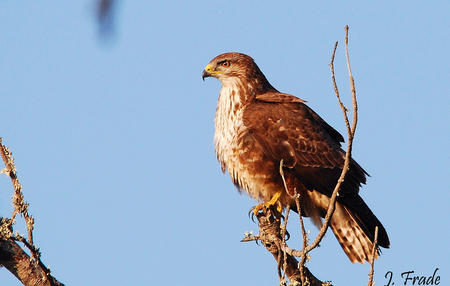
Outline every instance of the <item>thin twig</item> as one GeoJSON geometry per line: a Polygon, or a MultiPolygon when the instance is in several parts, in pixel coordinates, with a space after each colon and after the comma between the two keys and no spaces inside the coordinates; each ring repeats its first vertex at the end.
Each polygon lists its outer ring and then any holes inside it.
{"type": "Polygon", "coordinates": [[[12,155],[8,148],[2,144],[2,140],[0,137],[0,153],[5,165],[5,169],[1,171],[5,173],[10,177],[12,182],[14,190],[13,203],[14,209],[12,214],[10,223],[13,224],[15,220],[16,215],[20,213],[24,216],[26,224],[28,235],[28,240],[30,244],[33,244],[33,238],[34,220],[32,216],[28,212],[28,204],[24,201],[24,197],[22,193],[22,187],[19,181],[17,176],[16,169],[12,155]]]}
{"type": "MultiPolygon", "coordinates": [[[[357,105],[356,94],[354,86],[353,76],[351,74],[351,69],[349,68],[349,76],[352,78],[351,82],[353,113],[353,123],[351,129],[350,126],[347,111],[340,98],[339,93],[335,79],[334,68],[334,62],[335,54],[338,44],[336,41],[332,55],[330,65],[332,76],[332,80],[338,102],[343,112],[344,116],[345,123],[347,127],[348,138],[347,147],[344,164],[341,174],[335,187],[333,191],[325,218],[322,226],[320,230],[313,243],[306,248],[306,253],[317,247],[324,236],[329,226],[331,218],[334,212],[335,208],[336,201],[338,194],[340,188],[343,182],[348,171],[351,160],[351,156],[352,146],[354,135],[356,130],[357,122],[357,105]]],[[[347,63],[348,67],[349,67],[348,48],[348,25],[345,29],[346,33],[346,45],[347,63]]]]}
{"type": "Polygon", "coordinates": [[[298,265],[298,269],[299,268],[302,285],[305,285],[304,267],[304,263],[305,265],[307,259],[307,255],[308,255],[306,251],[308,244],[308,239],[303,220],[301,213],[302,213],[300,199],[301,195],[299,193],[294,196],[298,212],[299,218],[302,234],[303,241],[302,244],[301,259],[298,265]]]}
{"type": "Polygon", "coordinates": [[[284,256],[283,267],[283,280],[286,275],[287,260],[286,251],[286,235],[287,227],[290,211],[290,205],[288,204],[286,208],[284,223],[284,224],[281,230],[282,244],[283,258],[284,256]]]}
{"type": "Polygon", "coordinates": [[[356,129],[358,118],[358,106],[356,96],[356,92],[353,75],[352,74],[350,63],[348,45],[348,34],[349,28],[347,24],[345,27],[345,34],[346,32],[345,39],[345,45],[346,55],[347,65],[352,96],[353,114],[353,122],[351,130],[351,134],[352,138],[354,137],[356,129]]]}
{"type": "MultiPolygon", "coordinates": [[[[30,251],[32,255],[32,257],[36,257],[38,258],[37,261],[40,262],[40,250],[35,245],[30,243],[26,238],[19,234],[16,234],[10,238],[16,241],[18,241],[24,244],[30,251]]],[[[47,272],[50,273],[50,271],[47,272]]]]}
{"type": "Polygon", "coordinates": [[[285,251],[287,254],[291,255],[295,257],[301,257],[302,255],[302,251],[301,251],[294,249],[290,248],[286,245],[284,249],[282,250],[285,251]]]}
{"type": "Polygon", "coordinates": [[[290,193],[288,188],[287,185],[284,174],[283,167],[284,160],[282,159],[281,158],[280,163],[279,172],[281,176],[283,183],[284,187],[286,191],[289,196],[293,197],[295,193],[294,191],[294,194],[292,194],[290,193]]]}
{"type": "Polygon", "coordinates": [[[254,236],[252,236],[248,235],[250,236],[246,236],[239,242],[245,242],[256,241],[260,240],[260,237],[258,235],[254,236]]]}
{"type": "Polygon", "coordinates": [[[40,258],[41,254],[39,248],[35,248],[37,247],[33,244],[30,244],[24,237],[18,234],[11,238],[16,241],[22,242],[30,251],[32,253],[32,257],[35,258],[37,263],[42,270],[45,274],[46,276],[44,277],[48,277],[50,278],[49,283],[50,281],[50,285],[54,285],[54,281],[51,279],[55,279],[51,276],[51,270],[45,266],[45,265],[41,260],[40,258]],[[35,256],[36,257],[38,258],[36,260],[35,256]]]}
{"type": "Polygon", "coordinates": [[[375,227],[374,241],[373,243],[372,254],[370,258],[370,264],[371,266],[369,274],[369,279],[368,286],[373,286],[374,284],[373,280],[374,270],[374,266],[375,256],[377,248],[378,230],[378,226],[375,227]]]}
{"type": "Polygon", "coordinates": [[[284,279],[284,273],[282,273],[281,260],[285,258],[283,258],[283,253],[282,248],[280,244],[276,244],[278,254],[277,259],[277,272],[280,282],[281,283],[284,279]]]}
{"type": "Polygon", "coordinates": [[[329,66],[330,66],[332,78],[332,82],[334,89],[339,105],[341,109],[344,114],[345,123],[347,131],[347,135],[351,133],[351,129],[347,114],[348,110],[344,105],[342,101],[341,100],[339,91],[336,82],[334,68],[334,63],[335,53],[337,49],[338,43],[336,41],[333,51],[331,59],[329,66]]]}
{"type": "MultiPolygon", "coordinates": [[[[283,266],[283,280],[286,275],[287,260],[286,251],[286,237],[287,225],[289,217],[290,211],[290,205],[288,204],[286,208],[286,212],[283,227],[281,231],[282,243],[282,249],[284,257],[283,266]]],[[[288,189],[284,175],[283,166],[283,159],[280,160],[280,165],[279,170],[283,183],[286,193],[290,194],[289,190],[288,189]]]]}
{"type": "MultiPolygon", "coordinates": [[[[299,217],[301,228],[303,240],[303,245],[301,255],[301,260],[299,264],[299,268],[302,285],[305,285],[304,264],[305,264],[307,255],[305,251],[308,243],[308,239],[304,225],[303,219],[301,214],[302,212],[301,208],[300,199],[301,195],[294,190],[293,196],[289,191],[285,178],[283,168],[283,158],[280,162],[280,169],[279,169],[282,179],[286,193],[290,196],[295,199],[297,210],[299,217]]],[[[288,204],[286,209],[285,228],[287,225],[287,221],[290,209],[290,205],[288,204]]],[[[286,266],[286,245],[283,237],[283,251],[285,255],[284,270],[286,266]]]]}

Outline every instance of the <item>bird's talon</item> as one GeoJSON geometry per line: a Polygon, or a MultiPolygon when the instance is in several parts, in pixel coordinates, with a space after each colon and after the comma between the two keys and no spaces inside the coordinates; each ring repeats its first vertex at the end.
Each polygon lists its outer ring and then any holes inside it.
{"type": "Polygon", "coordinates": [[[256,205],[253,210],[253,214],[256,216],[260,211],[268,209],[271,207],[276,205],[276,209],[280,215],[282,212],[282,206],[280,201],[279,203],[279,199],[281,196],[281,192],[278,192],[273,195],[273,197],[269,201],[256,205]]]}

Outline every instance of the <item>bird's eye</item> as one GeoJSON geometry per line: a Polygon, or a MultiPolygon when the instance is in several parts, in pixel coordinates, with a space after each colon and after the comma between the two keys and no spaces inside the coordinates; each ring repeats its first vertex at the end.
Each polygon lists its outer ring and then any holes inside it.
{"type": "Polygon", "coordinates": [[[222,66],[227,68],[228,67],[230,66],[230,62],[228,61],[223,61],[221,64],[222,66]]]}

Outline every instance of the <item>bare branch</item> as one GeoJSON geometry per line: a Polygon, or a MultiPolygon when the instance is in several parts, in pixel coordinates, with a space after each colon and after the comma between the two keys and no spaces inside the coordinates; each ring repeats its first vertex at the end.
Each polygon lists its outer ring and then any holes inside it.
{"type": "Polygon", "coordinates": [[[346,34],[345,39],[347,62],[349,73],[352,94],[353,110],[353,123],[351,128],[347,113],[348,111],[341,100],[338,88],[336,83],[334,69],[334,60],[338,42],[336,42],[331,57],[330,66],[333,86],[340,106],[343,112],[345,124],[347,128],[348,141],[344,164],[341,174],[330,198],[330,200],[326,215],[322,226],[318,234],[312,244],[307,247],[303,243],[303,249],[301,252],[301,260],[299,266],[300,272],[301,272],[306,261],[306,255],[312,250],[317,247],[323,238],[329,226],[331,218],[334,212],[337,198],[338,197],[340,188],[348,171],[351,160],[352,145],[357,123],[357,106],[356,95],[353,78],[349,62],[348,49],[348,26],[345,27],[346,34]]]}
{"type": "MultiPolygon", "coordinates": [[[[283,280],[286,273],[287,262],[286,251],[286,239],[287,227],[290,211],[290,206],[289,204],[286,208],[284,221],[284,225],[283,225],[281,230],[282,244],[282,249],[284,257],[283,266],[283,280]]],[[[280,168],[282,168],[281,164],[280,163],[280,168]]],[[[284,181],[284,176],[283,179],[284,181]]]]}
{"type": "MultiPolygon", "coordinates": [[[[307,254],[305,251],[308,243],[308,239],[304,225],[303,219],[301,214],[302,212],[300,201],[301,194],[296,192],[295,189],[293,196],[290,192],[287,186],[286,181],[284,176],[283,165],[283,160],[280,160],[280,166],[279,171],[283,182],[286,193],[290,195],[295,200],[300,223],[301,227],[303,241],[303,245],[302,250],[298,256],[302,258],[299,264],[299,268],[302,285],[305,283],[304,270],[304,265],[307,259],[307,254]]],[[[290,206],[289,204],[286,209],[285,227],[287,227],[287,219],[289,214],[290,206]]],[[[283,250],[286,254],[286,245],[283,240],[283,246],[284,246],[283,250]]]]}
{"type": "MultiPolygon", "coordinates": [[[[351,70],[350,62],[349,58],[348,41],[348,34],[349,28],[347,24],[345,27],[346,36],[345,37],[345,45],[346,55],[347,65],[350,83],[350,86],[352,94],[353,114],[353,122],[350,134],[353,140],[353,138],[355,134],[358,118],[358,107],[356,95],[356,91],[355,87],[354,80],[351,70]]],[[[351,147],[350,150],[351,152],[351,147]]]]}
{"type": "Polygon", "coordinates": [[[6,268],[13,274],[25,285],[48,286],[58,286],[63,284],[59,282],[50,275],[46,273],[38,263],[27,255],[17,243],[11,240],[0,239],[0,265],[2,265],[6,268]]]}
{"type": "Polygon", "coordinates": [[[16,215],[20,213],[24,216],[28,233],[28,241],[33,245],[33,238],[34,220],[28,212],[28,204],[24,200],[22,192],[22,187],[19,181],[16,173],[16,169],[14,163],[14,159],[11,153],[7,147],[2,144],[2,138],[0,138],[0,154],[5,164],[5,168],[2,172],[6,173],[10,178],[12,182],[14,190],[13,203],[14,209],[10,220],[11,226],[14,222],[16,215]]]}
{"type": "Polygon", "coordinates": [[[249,236],[245,236],[240,242],[245,242],[256,241],[260,240],[259,236],[257,235],[258,236],[253,236],[247,235],[249,236]]]}
{"type": "Polygon", "coordinates": [[[302,244],[301,259],[298,265],[302,283],[302,285],[305,285],[304,268],[304,264],[306,263],[308,254],[307,254],[306,250],[308,245],[308,239],[304,225],[303,219],[301,213],[302,213],[301,209],[300,198],[301,196],[299,192],[298,194],[296,194],[294,198],[296,203],[297,208],[301,227],[303,241],[302,244]]]}
{"type": "Polygon", "coordinates": [[[18,179],[14,162],[12,155],[8,148],[2,144],[2,138],[0,138],[0,154],[6,167],[1,172],[6,173],[11,179],[14,188],[13,203],[14,208],[11,219],[1,218],[0,223],[0,265],[5,267],[25,285],[47,285],[51,286],[58,285],[63,285],[50,274],[50,270],[42,262],[40,258],[40,251],[33,242],[34,218],[28,213],[28,205],[24,200],[22,192],[22,187],[18,179]],[[18,234],[13,235],[13,230],[12,226],[15,222],[15,218],[17,214],[23,214],[26,223],[28,235],[28,239],[18,234]],[[30,251],[32,257],[31,259],[20,246],[15,241],[22,242],[30,251]]]}
{"type": "Polygon", "coordinates": [[[373,286],[374,284],[373,279],[374,271],[374,267],[375,255],[377,248],[378,230],[378,226],[375,227],[374,241],[372,250],[372,254],[370,258],[370,264],[371,266],[369,274],[369,279],[368,286],[373,286]]]}
{"type": "Polygon", "coordinates": [[[336,42],[333,51],[331,59],[329,66],[330,66],[332,78],[332,82],[338,102],[339,105],[344,115],[345,124],[347,129],[347,134],[351,134],[351,129],[347,114],[348,111],[341,100],[339,91],[336,82],[334,68],[334,61],[336,50],[337,50],[338,42],[336,42]]]}
{"type": "MultiPolygon", "coordinates": [[[[267,208],[257,214],[256,216],[258,220],[259,232],[258,239],[274,257],[276,261],[286,261],[286,265],[285,270],[285,274],[291,283],[294,284],[294,282],[301,283],[300,273],[298,267],[298,262],[296,258],[289,254],[289,248],[283,248],[282,243],[283,240],[281,236],[282,233],[280,219],[278,219],[279,216],[273,208],[267,208]],[[279,258],[281,254],[281,260],[279,258]]],[[[304,270],[305,281],[309,282],[309,285],[316,286],[331,285],[330,283],[321,281],[312,274],[306,266],[304,270]]],[[[249,241],[249,239],[244,237],[245,241],[249,241]]],[[[306,282],[301,285],[308,285],[306,282]]]]}
{"type": "MultiPolygon", "coordinates": [[[[305,250],[308,252],[315,248],[320,242],[324,236],[329,225],[331,216],[333,215],[335,209],[335,205],[338,194],[340,187],[343,182],[348,171],[351,159],[352,145],[357,123],[357,105],[356,94],[354,86],[354,83],[350,68],[349,69],[350,74],[352,86],[353,118],[353,123],[351,128],[349,127],[350,125],[347,113],[347,111],[340,98],[337,86],[335,81],[334,68],[334,61],[335,53],[338,43],[336,42],[332,55],[330,66],[332,77],[333,85],[335,89],[338,100],[340,106],[343,111],[345,123],[347,127],[348,134],[348,138],[347,147],[343,169],[330,199],[330,201],[326,216],[324,222],[320,231],[313,243],[305,250]]],[[[348,54],[348,26],[346,26],[346,44],[347,56],[348,54]]],[[[347,61],[348,66],[350,61],[347,61]]]]}

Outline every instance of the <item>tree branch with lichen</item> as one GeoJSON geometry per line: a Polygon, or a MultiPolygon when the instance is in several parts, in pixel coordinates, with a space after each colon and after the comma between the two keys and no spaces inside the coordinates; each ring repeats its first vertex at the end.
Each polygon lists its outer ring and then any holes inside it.
{"type": "Polygon", "coordinates": [[[25,285],[44,286],[59,286],[63,284],[58,281],[50,274],[50,270],[42,263],[40,251],[33,242],[34,218],[29,214],[28,205],[24,200],[22,191],[22,187],[17,176],[14,160],[10,151],[7,147],[2,144],[2,138],[0,138],[0,154],[6,167],[0,172],[6,174],[10,177],[14,190],[14,194],[12,199],[12,203],[14,208],[10,219],[6,218],[0,218],[0,265],[5,267],[25,285]],[[15,222],[17,214],[22,214],[26,223],[27,231],[27,238],[19,234],[13,234],[13,226],[15,222]],[[22,243],[31,252],[31,257],[23,250],[17,242],[22,243]]]}
{"type": "MultiPolygon", "coordinates": [[[[260,212],[256,215],[258,222],[259,230],[259,234],[255,236],[247,236],[242,239],[241,242],[255,241],[256,240],[260,241],[273,256],[278,263],[279,267],[283,267],[284,273],[290,281],[290,285],[295,285],[295,283],[301,283],[300,273],[297,260],[283,244],[282,231],[281,221],[276,217],[279,215],[277,210],[271,207],[260,212]]],[[[308,268],[304,267],[304,274],[311,286],[331,285],[326,282],[322,282],[311,273],[308,268]]],[[[281,276],[280,274],[280,280],[283,280],[281,276]]]]}

